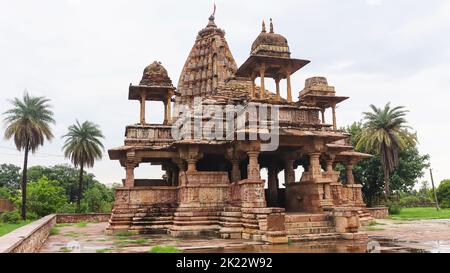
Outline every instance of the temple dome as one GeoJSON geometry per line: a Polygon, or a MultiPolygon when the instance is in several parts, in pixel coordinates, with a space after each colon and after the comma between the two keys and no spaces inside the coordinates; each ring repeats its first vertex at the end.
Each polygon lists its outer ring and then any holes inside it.
{"type": "Polygon", "coordinates": [[[265,25],[264,21],[263,24],[262,31],[253,43],[251,50],[251,55],[261,55],[275,57],[281,57],[290,58],[290,53],[287,39],[283,36],[279,34],[274,33],[272,19],[270,22],[270,32],[266,32],[265,25]]]}
{"type": "Polygon", "coordinates": [[[142,78],[140,82],[140,85],[149,86],[172,86],[172,82],[169,76],[167,71],[161,64],[161,62],[155,61],[153,63],[147,66],[144,70],[142,78]]]}

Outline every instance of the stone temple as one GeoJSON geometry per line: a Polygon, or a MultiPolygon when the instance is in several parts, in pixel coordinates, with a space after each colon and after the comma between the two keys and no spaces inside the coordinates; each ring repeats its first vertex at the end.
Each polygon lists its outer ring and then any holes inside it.
{"type": "Polygon", "coordinates": [[[225,238],[240,238],[273,243],[324,238],[356,239],[365,237],[358,230],[362,222],[370,218],[362,198],[361,185],[354,181],[352,168],[359,160],[371,156],[355,152],[350,144],[348,135],[338,130],[336,122],[336,105],[349,98],[336,95],[335,88],[323,77],[307,78],[304,88],[298,93],[298,101],[292,95],[291,76],[310,62],[306,60],[292,58],[287,39],[274,31],[272,19],[267,31],[264,22],[261,32],[251,46],[250,57],[238,68],[225,38],[225,31],[218,28],[213,14],[206,27],[199,31],[182,71],[176,89],[161,62],[155,62],[146,67],[139,85],[129,85],[129,99],[140,101],[140,123],[126,126],[124,146],[108,150],[110,158],[119,161],[125,172],[123,187],[117,188],[115,202],[107,232],[160,233],[178,237],[207,235],[225,238]],[[164,105],[164,120],[162,124],[148,124],[145,119],[145,101],[161,101],[164,105]],[[147,165],[159,165],[165,173],[161,179],[134,179],[134,169],[147,165]],[[335,170],[338,163],[345,166],[346,183],[341,182],[339,172],[335,170]],[[266,79],[273,79],[274,93],[266,88],[266,79]],[[261,179],[261,169],[267,169],[267,179],[261,179]],[[301,177],[296,177],[296,168],[304,168],[301,177]],[[326,112],[331,109],[331,119],[326,121],[326,112]],[[280,81],[285,89],[280,91],[280,81]]]}

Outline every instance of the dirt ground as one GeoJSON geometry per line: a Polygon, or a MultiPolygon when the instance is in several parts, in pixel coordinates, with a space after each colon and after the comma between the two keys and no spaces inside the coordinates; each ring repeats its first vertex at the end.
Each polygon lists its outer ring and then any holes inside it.
{"type": "Polygon", "coordinates": [[[281,246],[272,246],[246,240],[226,240],[215,238],[183,239],[175,238],[165,235],[110,236],[104,234],[107,223],[89,223],[85,225],[57,225],[54,231],[54,235],[49,236],[40,252],[81,253],[142,253],[149,252],[155,246],[173,246],[185,252],[294,252],[304,253],[331,252],[439,252],[450,253],[450,219],[440,220],[404,221],[394,220],[378,220],[370,226],[361,228],[363,232],[367,232],[370,240],[362,242],[346,241],[347,240],[331,241],[299,242],[281,246]]]}

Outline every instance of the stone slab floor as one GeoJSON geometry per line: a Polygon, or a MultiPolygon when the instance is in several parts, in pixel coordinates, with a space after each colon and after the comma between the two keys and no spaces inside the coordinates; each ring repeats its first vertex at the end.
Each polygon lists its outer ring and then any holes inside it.
{"type": "Polygon", "coordinates": [[[383,252],[404,252],[401,250],[408,250],[408,252],[421,252],[444,253],[450,253],[450,219],[428,220],[416,220],[412,221],[402,220],[392,220],[385,219],[381,220],[376,220],[374,225],[362,228],[364,231],[368,233],[370,240],[381,243],[383,252]]]}
{"type": "Polygon", "coordinates": [[[402,221],[396,220],[378,220],[370,226],[362,228],[369,236],[369,241],[348,241],[344,240],[332,241],[301,242],[284,245],[273,246],[246,240],[226,240],[215,238],[181,239],[163,235],[112,236],[108,236],[103,233],[108,223],[88,223],[84,225],[70,224],[57,225],[42,248],[40,252],[85,253],[142,253],[149,252],[153,246],[173,246],[185,252],[219,253],[232,252],[257,252],[262,253],[269,252],[288,253],[286,252],[296,253],[363,252],[437,252],[450,253],[450,219],[440,220],[402,221]]]}

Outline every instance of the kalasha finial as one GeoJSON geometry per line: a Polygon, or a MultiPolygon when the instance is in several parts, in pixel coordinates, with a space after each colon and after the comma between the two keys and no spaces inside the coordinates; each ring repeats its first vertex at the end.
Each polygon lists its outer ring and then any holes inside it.
{"type": "Polygon", "coordinates": [[[273,24],[272,18],[270,18],[270,33],[274,33],[273,24]]]}
{"type": "Polygon", "coordinates": [[[263,19],[262,24],[262,32],[265,33],[266,31],[265,21],[263,19]]]}

